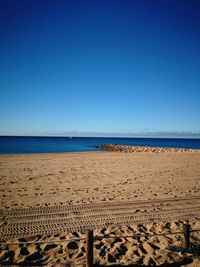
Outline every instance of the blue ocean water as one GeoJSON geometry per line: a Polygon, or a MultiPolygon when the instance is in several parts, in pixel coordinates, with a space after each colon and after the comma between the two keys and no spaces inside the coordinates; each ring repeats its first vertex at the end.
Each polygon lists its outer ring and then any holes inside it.
{"type": "Polygon", "coordinates": [[[101,137],[74,137],[72,138],[66,137],[14,137],[14,136],[10,137],[0,136],[0,154],[35,153],[48,153],[71,152],[96,151],[101,150],[95,147],[98,145],[107,143],[112,144],[130,145],[141,146],[149,146],[164,147],[185,148],[189,148],[200,149],[200,139],[191,139],[169,138],[123,138],[101,137]]]}

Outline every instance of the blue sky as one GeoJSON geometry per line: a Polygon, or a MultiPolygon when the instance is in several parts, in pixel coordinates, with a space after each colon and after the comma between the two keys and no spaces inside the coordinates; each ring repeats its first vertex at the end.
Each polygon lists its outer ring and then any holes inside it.
{"type": "Polygon", "coordinates": [[[63,135],[67,134],[94,135],[130,135],[135,134],[200,135],[200,4],[200,0],[161,0],[140,0],[93,0],[89,1],[77,0],[58,1],[20,0],[0,0],[0,135],[63,135]]]}

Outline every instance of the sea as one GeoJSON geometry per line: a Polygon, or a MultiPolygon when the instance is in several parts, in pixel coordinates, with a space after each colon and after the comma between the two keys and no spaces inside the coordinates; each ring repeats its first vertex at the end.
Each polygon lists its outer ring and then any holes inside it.
{"type": "Polygon", "coordinates": [[[182,138],[138,138],[104,137],[42,137],[20,136],[0,136],[0,154],[16,154],[39,153],[53,153],[76,152],[85,152],[100,151],[101,149],[97,148],[98,145],[105,144],[117,144],[121,145],[144,146],[166,147],[179,148],[185,148],[200,149],[200,139],[182,138]]]}

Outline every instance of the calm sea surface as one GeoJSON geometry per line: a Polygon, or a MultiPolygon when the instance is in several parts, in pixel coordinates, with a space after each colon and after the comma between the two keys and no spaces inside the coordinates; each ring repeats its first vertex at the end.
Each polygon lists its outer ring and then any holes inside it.
{"type": "Polygon", "coordinates": [[[192,139],[158,138],[127,138],[93,137],[75,137],[71,138],[67,137],[6,137],[0,136],[0,153],[10,154],[23,153],[45,153],[68,152],[96,151],[101,150],[95,147],[98,145],[107,143],[112,144],[131,145],[140,146],[145,146],[168,147],[172,147],[189,148],[200,149],[200,139],[192,139]]]}

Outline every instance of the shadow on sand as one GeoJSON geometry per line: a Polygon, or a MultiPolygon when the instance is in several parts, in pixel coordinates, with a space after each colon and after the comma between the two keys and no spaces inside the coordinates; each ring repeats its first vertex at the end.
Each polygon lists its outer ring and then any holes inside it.
{"type": "MultiPolygon", "coordinates": [[[[19,263],[17,264],[11,261],[7,261],[5,262],[1,262],[2,265],[0,265],[1,266],[37,266],[46,266],[46,264],[45,263],[41,261],[33,262],[25,262],[19,263]]],[[[189,264],[193,262],[193,260],[189,258],[185,258],[183,261],[179,262],[175,262],[171,264],[153,265],[149,265],[149,267],[155,266],[160,267],[178,267],[182,266],[186,264],[189,264]]],[[[113,265],[102,265],[94,264],[93,267],[148,267],[148,265],[138,264],[120,265],[121,264],[113,265]]],[[[63,267],[73,267],[76,265],[65,263],[67,264],[58,264],[58,266],[63,267]]]]}
{"type": "MultiPolygon", "coordinates": [[[[171,264],[167,264],[155,265],[158,267],[179,267],[184,265],[189,264],[193,262],[193,260],[189,258],[185,258],[183,261],[179,262],[175,262],[171,264]]],[[[148,267],[148,265],[138,264],[121,265],[117,264],[118,265],[102,265],[94,264],[93,267],[148,267]]],[[[149,265],[149,267],[152,266],[156,266],[154,265],[149,265]]]]}

